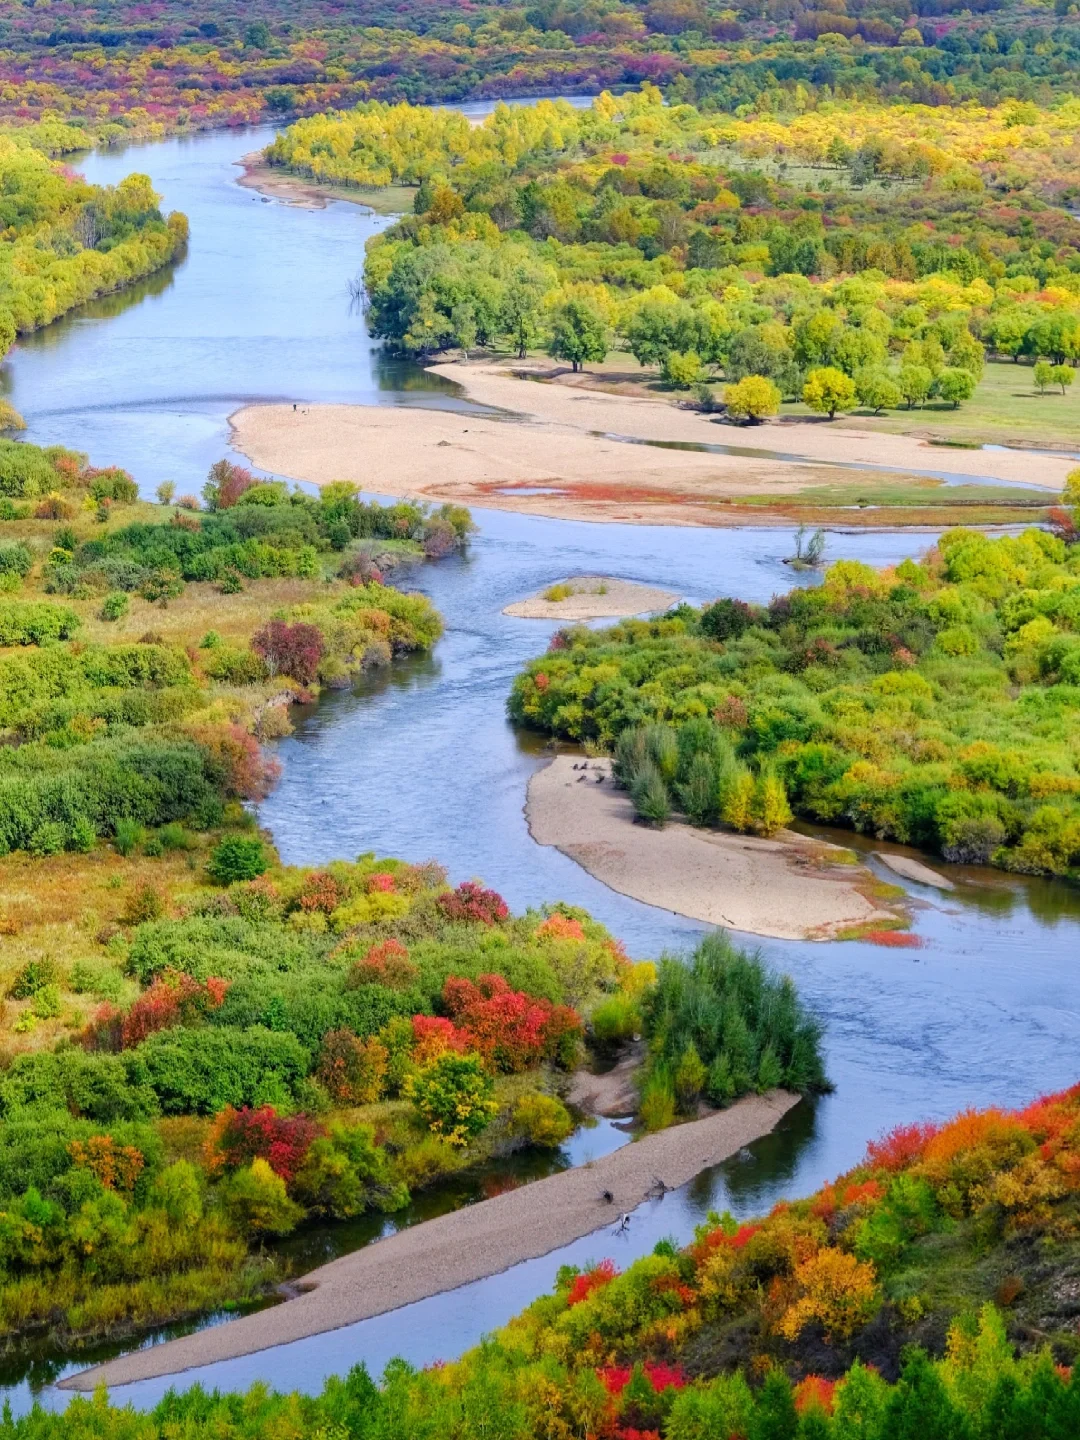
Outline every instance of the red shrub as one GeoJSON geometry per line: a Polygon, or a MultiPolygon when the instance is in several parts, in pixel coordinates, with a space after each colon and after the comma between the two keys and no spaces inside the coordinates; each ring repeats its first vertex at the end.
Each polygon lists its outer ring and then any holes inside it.
{"type": "Polygon", "coordinates": [[[251,638],[251,647],[266,663],[273,673],[288,675],[303,685],[311,684],[315,680],[319,663],[324,652],[324,640],[317,626],[301,622],[290,624],[280,620],[271,620],[251,638]]]}
{"type": "Polygon", "coordinates": [[[445,983],[442,997],[445,1008],[471,1039],[474,1048],[493,1066],[504,1071],[517,1072],[538,1064],[541,1059],[558,1055],[566,1037],[577,1033],[581,1027],[580,1019],[570,1007],[554,1005],[511,989],[501,975],[480,975],[475,983],[463,977],[449,977],[445,983]]]}
{"type": "Polygon", "coordinates": [[[309,913],[319,912],[329,915],[341,904],[345,897],[345,893],[341,885],[327,872],[311,872],[304,879],[298,901],[300,909],[309,913]]]}
{"type": "Polygon", "coordinates": [[[585,1300],[593,1293],[610,1283],[618,1273],[612,1260],[606,1258],[592,1269],[576,1276],[571,1285],[567,1299],[570,1308],[585,1300]]]}
{"type": "Polygon", "coordinates": [[[866,1164],[871,1168],[897,1172],[907,1168],[920,1159],[928,1143],[938,1131],[938,1126],[931,1124],[914,1124],[895,1128],[878,1141],[870,1142],[867,1149],[866,1164]]]}
{"type": "Polygon", "coordinates": [[[214,509],[222,510],[233,507],[245,492],[259,483],[249,470],[223,459],[214,464],[210,470],[206,493],[214,509]]]}
{"type": "Polygon", "coordinates": [[[89,1052],[101,1052],[118,1053],[122,1047],[122,1033],[124,1017],[119,1008],[108,1002],[104,1002],[96,1010],[91,1020],[79,1037],[81,1045],[89,1052]]]}
{"type": "Polygon", "coordinates": [[[196,727],[187,733],[208,753],[212,771],[228,793],[241,799],[264,800],[280,776],[280,762],[263,752],[256,738],[237,724],[196,727]]]}
{"type": "Polygon", "coordinates": [[[382,584],[384,580],[383,574],[370,557],[364,554],[358,554],[345,560],[338,572],[338,576],[356,589],[370,583],[382,584]]]}
{"type": "Polygon", "coordinates": [[[537,939],[550,939],[584,941],[585,937],[581,922],[557,912],[544,921],[537,929],[535,933],[537,939]]]}
{"type": "Polygon", "coordinates": [[[445,1052],[466,1053],[472,1048],[471,1037],[444,1017],[414,1015],[411,1021],[413,1032],[413,1057],[418,1065],[425,1065],[445,1052]]]}
{"type": "Polygon", "coordinates": [[[216,1009],[223,1003],[231,982],[217,977],[202,984],[186,973],[167,969],[134,1003],[122,1021],[120,1035],[122,1048],[133,1048],[151,1034],[194,1019],[209,1010],[216,1009]]]}
{"type": "Polygon", "coordinates": [[[279,1116],[272,1106],[265,1105],[255,1110],[245,1107],[239,1111],[229,1106],[217,1116],[205,1146],[206,1168],[215,1174],[227,1169],[240,1169],[258,1158],[266,1160],[273,1170],[287,1182],[292,1180],[301,1166],[313,1141],[322,1133],[322,1127],[305,1115],[279,1116]]]}
{"type": "Polygon", "coordinates": [[[485,889],[476,881],[467,881],[458,886],[455,890],[438,895],[438,903],[446,919],[454,923],[481,923],[491,925],[506,919],[510,910],[500,895],[493,890],[485,889]]]}
{"type": "Polygon", "coordinates": [[[367,876],[366,887],[367,893],[394,893],[396,888],[395,875],[385,872],[377,872],[367,876]]]}
{"type": "Polygon", "coordinates": [[[678,1366],[669,1366],[663,1363],[644,1362],[643,1368],[646,1376],[657,1393],[669,1388],[683,1389],[687,1383],[685,1375],[678,1366]]]}
{"type": "Polygon", "coordinates": [[[349,988],[354,988],[367,984],[375,984],[398,990],[408,989],[419,975],[418,967],[410,961],[408,949],[395,939],[390,938],[385,941],[372,945],[363,957],[354,963],[350,970],[346,983],[349,988]]]}

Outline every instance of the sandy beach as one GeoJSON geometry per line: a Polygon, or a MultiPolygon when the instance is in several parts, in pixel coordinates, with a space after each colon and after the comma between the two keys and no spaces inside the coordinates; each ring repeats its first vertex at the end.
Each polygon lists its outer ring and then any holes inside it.
{"type": "Polygon", "coordinates": [[[589,377],[560,376],[557,384],[521,377],[551,373],[535,366],[480,361],[434,365],[432,371],[460,384],[470,398],[493,409],[487,416],[420,408],[313,405],[294,410],[291,404],[244,407],[232,416],[234,446],[261,468],[317,484],[348,479],[370,492],[507,509],[562,518],[695,525],[785,523],[791,519],[731,502],[758,494],[791,498],[810,487],[856,480],[871,500],[875,486],[941,471],[996,482],[1026,482],[1059,491],[1073,462],[1069,458],[1030,452],[943,450],[914,438],[807,421],[740,428],[656,398],[610,394],[576,383],[589,377]],[[758,454],[716,453],[675,447],[698,444],[730,446],[758,454]],[[848,471],[816,463],[825,461],[872,468],[848,471]],[[873,472],[878,466],[903,473],[873,472]]]}
{"type": "Polygon", "coordinates": [[[622,618],[665,610],[680,598],[675,593],[612,577],[578,576],[557,583],[571,587],[573,593],[560,600],[546,599],[546,593],[552,587],[504,607],[503,613],[517,618],[576,621],[604,618],[622,618]]]}
{"type": "Polygon", "coordinates": [[[675,1189],[770,1131],[799,1098],[781,1091],[743,1099],[727,1110],[647,1137],[585,1166],[569,1170],[403,1231],[317,1269],[296,1283],[303,1293],[278,1306],[105,1363],[60,1382],[65,1387],[89,1391],[102,1383],[111,1386],[185,1370],[294,1341],[362,1320],[493,1274],[611,1225],[653,1193],[656,1177],[675,1189]],[[605,1189],[613,1195],[611,1203],[602,1199],[605,1189]]]}
{"type": "Polygon", "coordinates": [[[643,902],[714,925],[769,938],[827,940],[848,927],[895,923],[895,912],[870,897],[875,877],[862,865],[836,862],[851,853],[785,830],[775,840],[694,828],[683,822],[669,822],[662,830],[636,824],[629,795],[612,784],[608,760],[593,761],[586,773],[572,770],[580,756],[560,755],[530,779],[526,809],[530,832],[537,843],[554,846],[612,889],[643,902]]]}

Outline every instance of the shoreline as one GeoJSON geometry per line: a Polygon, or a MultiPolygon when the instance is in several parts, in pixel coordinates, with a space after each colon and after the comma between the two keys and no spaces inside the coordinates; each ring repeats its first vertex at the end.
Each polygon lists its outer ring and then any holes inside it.
{"type": "Polygon", "coordinates": [[[594,1162],[522,1186],[510,1192],[406,1229],[321,1267],[292,1282],[298,1294],[277,1306],[121,1357],[63,1379],[59,1388],[88,1392],[103,1384],[111,1387],[177,1373],[283,1345],[358,1322],[502,1272],[611,1225],[654,1193],[657,1176],[673,1190],[770,1132],[801,1097],[774,1090],[763,1096],[749,1096],[703,1119],[668,1128],[630,1144],[594,1162]]]}
{"type": "Polygon", "coordinates": [[[897,912],[872,898],[877,881],[864,865],[839,858],[852,853],[786,830],[774,839],[696,828],[683,821],[671,821],[662,829],[637,824],[629,796],[610,781],[610,761],[590,761],[586,775],[572,772],[579,755],[562,753],[529,780],[525,811],[529,832],[538,844],[553,846],[609,888],[642,902],[698,921],[765,938],[821,941],[835,939],[841,931],[875,925],[896,926],[897,912]]]}
{"type": "Polygon", "coordinates": [[[251,190],[270,199],[298,208],[316,210],[324,209],[335,200],[350,203],[377,214],[397,215],[402,212],[397,204],[389,204],[384,208],[375,202],[381,197],[377,191],[367,192],[307,181],[287,171],[263,164],[261,151],[251,151],[233,163],[243,170],[236,182],[240,187],[251,190]]]}
{"type": "Polygon", "coordinates": [[[550,374],[533,366],[483,361],[431,364],[431,373],[459,384],[470,400],[488,409],[486,414],[414,407],[292,404],[242,406],[230,416],[231,444],[259,468],[318,485],[344,479],[369,492],[576,520],[708,526],[789,526],[803,513],[815,524],[881,529],[942,527],[968,508],[973,519],[1022,524],[1057,497],[1072,463],[1067,457],[1008,451],[943,450],[917,438],[808,421],[743,429],[655,398],[611,394],[575,383],[524,378],[550,374]],[[873,497],[899,487],[905,498],[877,507],[873,497]],[[969,479],[973,494],[939,479],[945,474],[969,479]]]}

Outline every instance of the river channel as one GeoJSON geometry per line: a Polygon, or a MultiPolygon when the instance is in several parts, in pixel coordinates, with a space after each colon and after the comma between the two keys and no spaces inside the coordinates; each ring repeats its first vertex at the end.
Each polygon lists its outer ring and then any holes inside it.
{"type": "MultiPolygon", "coordinates": [[[[685,1240],[711,1207],[751,1214],[785,1194],[805,1193],[856,1161],[870,1139],[895,1124],[993,1103],[1012,1106],[1077,1080],[1080,1022],[1080,899],[1063,885],[951,870],[959,888],[947,894],[910,884],[922,949],[894,951],[860,943],[754,942],[772,964],[789,972],[827,1027],[827,1062],[836,1093],[791,1112],[778,1132],[676,1193],[640,1209],[625,1236],[598,1235],[470,1286],[341,1331],[182,1376],[225,1387],[263,1379],[281,1388],[317,1389],[323,1377],[363,1358],[375,1373],[396,1353],[418,1363],[450,1358],[550,1286],[558,1264],[611,1254],[620,1264],[669,1234],[685,1240]]],[[[299,714],[294,735],[279,744],[283,780],[259,812],[287,863],[315,863],[368,850],[446,863],[454,881],[480,875],[517,909],[559,898],[588,907],[640,957],[692,947],[702,927],[611,892],[562,855],[531,841],[522,810],[528,776],[545,761],[542,741],[516,732],[505,719],[505,695],[522,661],[546,647],[552,625],[506,617],[502,607],[569,573],[610,574],[662,586],[697,602],[725,593],[761,602],[794,581],[782,562],[790,537],[774,530],[707,530],[560,521],[478,510],[479,531],[466,557],[418,568],[403,582],[428,593],[446,619],[447,632],[432,656],[408,662],[299,714]]],[[[185,210],[191,222],[191,250],[179,266],[122,296],[110,297],[23,341],[0,371],[0,389],[27,418],[29,440],[78,446],[98,464],[121,463],[149,493],[164,478],[197,492],[211,462],[228,452],[228,415],[256,400],[462,406],[454,389],[414,368],[384,361],[349,302],[347,282],[361,268],[364,240],[390,222],[340,202],[316,211],[269,202],[236,184],[238,157],[268,142],[270,130],[197,136],[87,158],[80,166],[90,180],[111,184],[134,169],[148,172],[170,208],[185,210]]],[[[929,536],[862,532],[830,535],[828,555],[884,564],[926,547],[929,536]]],[[[66,1404],[67,1395],[41,1383],[59,1371],[6,1388],[13,1407],[66,1404]]],[[[115,1392],[138,1405],[153,1403],[169,1384],[160,1380],[115,1392]]]]}

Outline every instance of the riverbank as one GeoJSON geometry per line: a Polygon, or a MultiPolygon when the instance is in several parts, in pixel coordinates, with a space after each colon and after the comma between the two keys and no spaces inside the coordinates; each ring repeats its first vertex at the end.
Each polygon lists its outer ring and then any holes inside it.
{"type": "Polygon", "coordinates": [[[480,361],[433,365],[431,372],[461,385],[469,398],[496,413],[474,416],[442,410],[369,406],[276,404],[244,407],[231,416],[233,446],[261,468],[319,485],[343,478],[374,492],[502,509],[557,518],[687,525],[790,524],[793,517],[829,515],[847,525],[991,523],[1037,518],[1040,504],[1055,497],[1074,461],[1064,456],[1007,451],[945,450],[915,438],[808,420],[741,428],[663,400],[588,389],[588,376],[569,376],[538,364],[480,361]]]}
{"type": "Polygon", "coordinates": [[[89,1391],[102,1384],[113,1386],[178,1372],[281,1345],[373,1317],[504,1270],[611,1225],[657,1191],[656,1179],[672,1190],[770,1132],[800,1097],[776,1091],[741,1100],[728,1109],[647,1137],[592,1163],[536,1182],[396,1234],[309,1273],[295,1283],[296,1296],[285,1303],[214,1328],[133,1353],[63,1380],[62,1387],[89,1391]]]}
{"type": "Polygon", "coordinates": [[[342,201],[360,206],[381,215],[397,215],[410,208],[415,191],[405,186],[391,186],[369,190],[343,186],[320,185],[266,164],[263,159],[263,151],[256,150],[244,155],[234,163],[241,167],[243,172],[236,182],[241,187],[252,190],[268,198],[297,208],[321,210],[334,201],[342,201]]]}
{"type": "Polygon", "coordinates": [[[849,852],[785,830],[776,840],[695,828],[683,822],[670,822],[661,830],[636,823],[630,797],[611,783],[609,761],[591,761],[587,772],[573,770],[581,757],[566,753],[535,774],[529,781],[526,812],[530,833],[539,844],[554,846],[606,885],[624,895],[692,919],[767,938],[827,940],[846,930],[895,925],[896,913],[874,897],[875,878],[864,866],[851,863],[849,852]]]}
{"type": "Polygon", "coordinates": [[[502,613],[516,618],[576,621],[623,618],[665,610],[680,598],[673,592],[613,577],[599,576],[577,576],[559,582],[525,599],[505,606],[502,613]]]}

